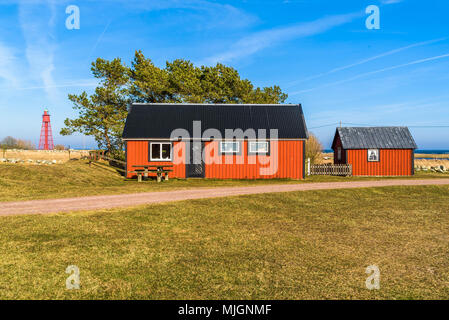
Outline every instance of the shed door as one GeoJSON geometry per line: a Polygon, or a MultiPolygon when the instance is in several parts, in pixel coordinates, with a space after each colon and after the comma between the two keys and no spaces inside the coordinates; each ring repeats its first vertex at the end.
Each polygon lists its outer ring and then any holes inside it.
{"type": "Polygon", "coordinates": [[[196,177],[205,178],[205,167],[204,160],[202,155],[204,148],[204,142],[190,142],[190,147],[189,158],[186,165],[186,177],[196,177]]]}

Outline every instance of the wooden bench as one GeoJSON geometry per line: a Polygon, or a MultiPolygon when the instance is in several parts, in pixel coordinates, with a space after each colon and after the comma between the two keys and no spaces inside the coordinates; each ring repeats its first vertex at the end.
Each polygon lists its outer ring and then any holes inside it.
{"type": "Polygon", "coordinates": [[[137,168],[144,168],[142,169],[134,169],[134,171],[130,171],[129,173],[136,173],[138,176],[138,182],[142,182],[142,177],[147,178],[149,173],[156,173],[157,178],[157,182],[161,182],[162,180],[162,175],[164,175],[164,180],[167,181],[169,180],[169,172],[173,172],[173,170],[169,169],[165,169],[173,167],[173,165],[135,165],[132,167],[137,168]]]}
{"type": "Polygon", "coordinates": [[[145,173],[145,170],[141,169],[142,170],[136,169],[134,171],[130,171],[127,173],[133,173],[137,174],[138,180],[138,182],[142,182],[142,177],[145,173]]]}
{"type": "Polygon", "coordinates": [[[155,169],[157,170],[151,169],[147,171],[150,172],[156,173],[157,178],[157,182],[161,182],[162,178],[162,175],[164,175],[164,180],[167,181],[169,180],[169,172],[173,172],[173,170],[164,170],[166,169],[161,170],[155,169]]]}

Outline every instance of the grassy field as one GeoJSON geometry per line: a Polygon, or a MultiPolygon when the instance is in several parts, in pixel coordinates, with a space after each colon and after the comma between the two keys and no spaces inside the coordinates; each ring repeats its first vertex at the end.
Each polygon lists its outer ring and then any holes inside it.
{"type": "Polygon", "coordinates": [[[122,210],[37,216],[0,217],[0,299],[7,299],[79,299],[350,299],[449,299],[449,293],[449,186],[422,186],[418,187],[392,187],[328,191],[314,191],[256,195],[155,205],[122,210]],[[68,275],[64,272],[69,264],[80,267],[81,286],[80,290],[67,290],[64,285],[68,275]],[[380,268],[380,290],[369,290],[365,288],[366,267],[374,264],[380,268]]]}
{"type": "Polygon", "coordinates": [[[87,161],[81,160],[79,161],[71,161],[67,163],[48,166],[37,166],[10,164],[0,164],[0,201],[9,201],[39,199],[72,197],[107,194],[118,194],[139,192],[160,191],[187,188],[254,185],[272,183],[298,183],[298,181],[290,180],[225,180],[203,179],[172,179],[168,182],[158,183],[154,180],[139,183],[135,180],[125,181],[123,177],[115,171],[94,165],[90,168],[87,161]]]}
{"type": "MultiPolygon", "coordinates": [[[[118,194],[155,191],[203,187],[244,186],[266,184],[293,183],[325,182],[334,181],[379,180],[375,177],[346,177],[312,176],[303,181],[281,179],[275,180],[226,180],[204,179],[172,179],[167,182],[157,183],[153,180],[137,184],[136,180],[126,181],[117,172],[95,166],[89,167],[86,161],[81,160],[48,166],[43,166],[12,164],[0,164],[0,201],[10,201],[40,199],[72,197],[108,194],[118,194]]],[[[414,177],[407,177],[412,179],[431,178],[449,178],[449,174],[429,173],[418,172],[414,177]]]]}
{"type": "Polygon", "coordinates": [[[420,160],[416,159],[418,160],[415,160],[415,165],[420,166],[428,166],[426,167],[438,166],[442,165],[446,167],[447,168],[449,168],[449,160],[430,160],[426,159],[420,160]]]}

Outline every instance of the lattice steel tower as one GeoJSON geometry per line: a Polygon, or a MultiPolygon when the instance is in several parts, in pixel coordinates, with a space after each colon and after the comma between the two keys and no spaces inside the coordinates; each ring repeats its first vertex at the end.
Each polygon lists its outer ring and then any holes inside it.
{"type": "Polygon", "coordinates": [[[39,150],[53,150],[54,148],[51,126],[50,121],[50,115],[48,112],[48,110],[44,110],[40,139],[39,146],[39,150]]]}

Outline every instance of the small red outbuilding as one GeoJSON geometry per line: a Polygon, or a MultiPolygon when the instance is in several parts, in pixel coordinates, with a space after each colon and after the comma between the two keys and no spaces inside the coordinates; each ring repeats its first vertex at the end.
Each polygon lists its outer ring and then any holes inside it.
{"type": "Polygon", "coordinates": [[[134,171],[137,166],[160,165],[173,165],[170,177],[183,178],[195,177],[225,179],[261,179],[280,178],[303,179],[305,175],[305,144],[308,134],[301,105],[244,104],[144,104],[135,103],[130,108],[122,137],[125,142],[126,150],[127,178],[135,177],[134,171]]]}
{"type": "Polygon", "coordinates": [[[408,176],[414,174],[414,151],[417,147],[415,142],[407,127],[344,127],[337,128],[332,145],[334,153],[334,164],[352,164],[353,176],[408,176]]]}

